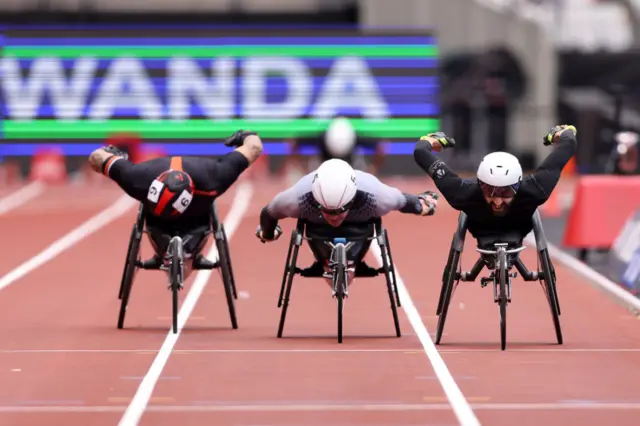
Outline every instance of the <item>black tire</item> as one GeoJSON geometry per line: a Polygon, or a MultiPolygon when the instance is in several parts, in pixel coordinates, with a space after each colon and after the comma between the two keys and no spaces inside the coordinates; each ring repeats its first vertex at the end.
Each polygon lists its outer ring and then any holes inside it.
{"type": "Polygon", "coordinates": [[[291,257],[291,263],[287,265],[288,267],[286,288],[284,298],[282,301],[281,308],[282,309],[279,324],[277,335],[278,339],[282,337],[287,312],[292,288],[293,280],[295,276],[295,272],[294,270],[297,260],[299,250],[300,246],[295,244],[298,234],[297,230],[293,231],[292,241],[294,242],[293,251],[291,257]]]}
{"type": "Polygon", "coordinates": [[[345,246],[339,244],[335,249],[335,258],[337,263],[335,267],[333,279],[335,288],[335,296],[337,300],[337,333],[338,343],[342,343],[343,339],[343,321],[344,299],[346,295],[347,288],[346,275],[346,263],[347,263],[345,246]]]}
{"type": "Polygon", "coordinates": [[[224,228],[224,224],[220,224],[221,232],[222,232],[224,245],[229,273],[229,275],[233,297],[237,300],[237,291],[235,283],[235,276],[234,276],[228,239],[226,235],[226,232],[224,228]]]}
{"type": "Polygon", "coordinates": [[[229,312],[232,328],[237,330],[238,326],[235,307],[235,300],[233,296],[233,279],[231,273],[228,255],[225,244],[224,237],[222,238],[215,238],[219,256],[219,266],[229,312]]]}
{"type": "Polygon", "coordinates": [[[498,271],[497,275],[499,290],[498,300],[500,313],[500,325],[501,347],[502,351],[506,349],[506,342],[507,336],[506,332],[507,322],[507,302],[508,304],[507,285],[508,275],[506,253],[499,253],[497,257],[498,271]]]}
{"type": "Polygon", "coordinates": [[[559,315],[560,317],[559,304],[556,291],[555,272],[551,263],[549,255],[546,249],[542,249],[539,253],[540,262],[542,267],[542,271],[544,275],[543,282],[544,280],[545,291],[551,312],[557,339],[559,345],[563,344],[563,339],[559,315]]]}
{"type": "Polygon", "coordinates": [[[172,300],[172,328],[174,335],[178,330],[179,296],[179,295],[183,282],[183,258],[182,247],[176,242],[179,240],[174,240],[170,243],[169,250],[171,254],[171,262],[169,272],[169,276],[171,284],[172,300]]]}
{"type": "MultiPolygon", "coordinates": [[[[381,256],[383,260],[383,266],[391,308],[397,337],[401,337],[401,333],[397,309],[397,306],[400,306],[395,279],[395,272],[393,266],[387,262],[386,249],[388,249],[388,245],[386,244],[380,247],[381,252],[381,256]],[[396,299],[394,299],[394,287],[395,289],[395,295],[396,299]]],[[[385,241],[386,239],[386,229],[385,231],[385,241]]]]}
{"type": "MultiPolygon", "coordinates": [[[[384,232],[384,236],[386,248],[389,260],[388,268],[391,270],[392,286],[395,295],[396,303],[396,307],[401,307],[401,303],[397,286],[396,272],[392,257],[392,251],[391,253],[390,243],[387,230],[385,228],[384,232]]],[[[397,331],[398,337],[400,337],[399,325],[396,327],[397,331]]],[[[397,317],[397,311],[394,307],[395,316],[397,317]]]]}
{"type": "Polygon", "coordinates": [[[140,247],[141,237],[142,235],[137,230],[134,224],[130,245],[121,283],[121,292],[122,294],[117,326],[118,329],[123,329],[127,306],[129,301],[135,273],[137,269],[136,262],[138,258],[140,247]]]}
{"type": "Polygon", "coordinates": [[[441,312],[438,315],[438,321],[436,333],[435,344],[440,344],[441,339],[453,291],[457,270],[457,268],[461,253],[454,249],[451,264],[446,273],[446,279],[443,283],[443,288],[444,294],[442,300],[441,312]]]}
{"type": "Polygon", "coordinates": [[[129,264],[129,260],[130,254],[132,250],[136,234],[136,226],[134,225],[132,229],[125,259],[119,292],[118,298],[121,300],[123,295],[123,291],[125,286],[125,278],[127,273],[127,269],[129,264]]]}
{"type": "Polygon", "coordinates": [[[452,266],[454,251],[453,244],[456,236],[453,237],[446,265],[443,271],[442,280],[442,285],[437,308],[436,315],[440,315],[444,299],[445,292],[446,290],[448,273],[452,266]]]}
{"type": "Polygon", "coordinates": [[[292,232],[285,265],[281,287],[278,302],[278,308],[282,307],[283,298],[290,267],[290,262],[294,244],[295,244],[295,239],[296,233],[292,232]]]}

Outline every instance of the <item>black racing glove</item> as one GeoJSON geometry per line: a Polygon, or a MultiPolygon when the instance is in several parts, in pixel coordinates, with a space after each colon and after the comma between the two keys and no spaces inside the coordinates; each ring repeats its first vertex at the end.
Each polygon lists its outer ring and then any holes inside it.
{"type": "Polygon", "coordinates": [[[577,133],[577,129],[572,125],[559,125],[552,127],[548,134],[543,137],[543,144],[546,146],[552,145],[557,141],[556,136],[566,130],[569,131],[573,131],[575,136],[577,133]]]}
{"type": "Polygon", "coordinates": [[[250,135],[257,135],[256,132],[241,130],[239,130],[229,137],[225,139],[224,145],[229,147],[230,146],[238,147],[242,146],[246,137],[250,135]]]}
{"type": "Polygon", "coordinates": [[[447,136],[444,132],[435,132],[421,137],[420,140],[427,140],[428,138],[432,138],[438,140],[444,149],[451,148],[455,146],[455,138],[447,136]]]}
{"type": "Polygon", "coordinates": [[[430,216],[434,214],[435,213],[436,205],[429,201],[427,197],[429,196],[437,201],[438,197],[438,193],[428,190],[422,193],[418,194],[418,198],[424,200],[427,205],[429,208],[429,210],[426,216],[430,216]]]}
{"type": "Polygon", "coordinates": [[[103,148],[106,152],[119,156],[125,159],[128,159],[128,154],[123,150],[113,145],[110,145],[103,148]]]}

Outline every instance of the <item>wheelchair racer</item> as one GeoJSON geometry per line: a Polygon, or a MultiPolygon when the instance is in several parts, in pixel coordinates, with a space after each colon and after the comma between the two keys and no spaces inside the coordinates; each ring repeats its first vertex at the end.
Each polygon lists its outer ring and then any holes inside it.
{"type": "MultiPolygon", "coordinates": [[[[324,242],[336,237],[353,238],[367,238],[373,235],[372,220],[383,216],[393,211],[424,216],[433,215],[437,204],[437,194],[430,191],[416,195],[404,193],[398,189],[384,184],[373,175],[365,172],[353,169],[346,161],[339,159],[331,159],[323,162],[315,171],[304,176],[293,186],[279,193],[262,209],[256,235],[263,243],[276,240],[283,234],[277,220],[288,218],[301,218],[308,222],[307,235],[311,237],[310,246],[316,260],[312,266],[303,271],[302,276],[321,276],[325,271],[323,263],[327,262],[331,250],[324,242]]],[[[348,254],[348,260],[354,261],[356,276],[377,276],[377,270],[368,266],[363,260],[371,244],[371,240],[360,240],[354,240],[354,244],[348,254]]]]}
{"type": "MultiPolygon", "coordinates": [[[[254,132],[239,130],[225,140],[225,145],[237,147],[233,151],[216,159],[200,157],[162,157],[135,164],[130,161],[124,152],[113,146],[99,148],[90,155],[89,162],[94,171],[105,175],[115,182],[130,196],[143,204],[150,240],[155,252],[154,259],[157,267],[161,263],[172,236],[191,237],[184,245],[185,257],[193,257],[195,265],[206,265],[211,263],[202,256],[201,251],[208,240],[207,232],[210,227],[213,201],[226,192],[245,170],[258,159],[263,149],[261,138],[254,132]]],[[[185,268],[185,280],[192,268],[185,268]]]]}
{"type": "Polygon", "coordinates": [[[516,157],[506,152],[494,152],[485,156],[478,167],[476,179],[463,179],[458,176],[441,160],[432,152],[455,147],[455,140],[441,132],[434,133],[421,137],[414,147],[414,160],[433,179],[436,186],[451,206],[455,209],[464,212],[468,217],[467,229],[478,242],[479,246],[490,246],[499,239],[518,246],[533,227],[532,217],[538,207],[546,202],[559,180],[564,167],[575,153],[577,146],[576,136],[577,130],[573,125],[559,125],[552,128],[543,139],[544,146],[555,145],[554,149],[531,176],[523,177],[521,165],[516,157]]]}

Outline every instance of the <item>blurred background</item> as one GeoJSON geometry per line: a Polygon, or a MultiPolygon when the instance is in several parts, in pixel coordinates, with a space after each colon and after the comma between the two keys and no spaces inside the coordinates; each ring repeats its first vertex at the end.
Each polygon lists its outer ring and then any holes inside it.
{"type": "Polygon", "coordinates": [[[347,117],[359,141],[353,163],[384,176],[424,178],[411,156],[416,138],[431,131],[443,130],[457,138],[457,149],[441,154],[461,174],[473,175],[483,154],[504,149],[518,156],[526,170],[534,170],[549,152],[540,140],[554,124],[571,123],[579,129],[579,149],[543,213],[551,236],[564,247],[633,290],[640,272],[620,278],[640,252],[640,233],[630,234],[624,224],[640,229],[637,195],[640,191],[637,133],[640,129],[640,0],[85,0],[0,0],[1,97],[0,102],[0,183],[24,179],[87,179],[86,156],[104,142],[127,146],[135,162],[157,155],[219,155],[228,151],[219,141],[240,127],[259,131],[265,142],[265,166],[271,176],[298,176],[326,156],[327,129],[336,117],[347,117]],[[625,228],[624,235],[639,235],[624,243],[617,238],[625,228]],[[611,255],[622,263],[612,268],[611,255]]]}

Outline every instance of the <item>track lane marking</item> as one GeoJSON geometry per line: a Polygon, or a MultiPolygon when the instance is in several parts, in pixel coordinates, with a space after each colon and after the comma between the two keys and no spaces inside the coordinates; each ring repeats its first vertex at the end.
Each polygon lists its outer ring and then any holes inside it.
{"type": "Polygon", "coordinates": [[[41,181],[34,181],[0,198],[0,215],[2,215],[25,204],[36,197],[40,195],[44,192],[45,186],[41,181]]]}
{"type": "MultiPolygon", "coordinates": [[[[406,316],[415,332],[449,401],[450,406],[458,420],[461,426],[480,426],[481,424],[479,420],[449,371],[444,361],[441,357],[425,326],[396,265],[395,266],[396,284],[402,307],[406,316]]],[[[383,265],[380,248],[378,244],[371,244],[371,251],[379,265],[383,265]]]]}
{"type": "Polygon", "coordinates": [[[119,218],[138,202],[127,195],[123,195],[115,201],[115,203],[103,210],[51,244],[37,255],[24,262],[0,278],[0,291],[48,262],[105,226],[119,218]]]}

